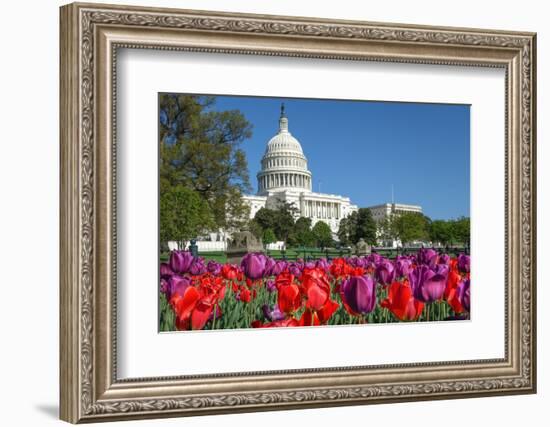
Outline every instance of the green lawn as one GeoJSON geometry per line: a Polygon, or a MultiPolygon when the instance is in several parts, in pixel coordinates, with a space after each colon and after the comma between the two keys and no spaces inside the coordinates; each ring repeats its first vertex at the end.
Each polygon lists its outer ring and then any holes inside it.
{"type": "MultiPolygon", "coordinates": [[[[290,248],[284,252],[279,250],[270,250],[265,253],[268,255],[276,259],[285,259],[291,261],[301,258],[315,259],[324,258],[328,255],[331,258],[350,255],[346,250],[330,249],[328,251],[317,248],[290,248]]],[[[220,263],[224,263],[227,262],[227,257],[225,252],[204,252],[198,254],[207,261],[214,260],[220,263]]],[[[160,256],[160,262],[167,262],[169,258],[169,253],[162,253],[160,256]]]]}
{"type": "MultiPolygon", "coordinates": [[[[227,257],[225,253],[226,252],[205,252],[203,253],[199,253],[199,256],[203,258],[207,261],[212,260],[214,260],[220,263],[224,263],[227,261],[227,257]]],[[[162,253],[160,256],[160,262],[167,262],[169,258],[169,253],[162,253]]]]}
{"type": "MultiPolygon", "coordinates": [[[[327,251],[316,248],[290,248],[283,253],[281,250],[270,250],[265,253],[274,259],[285,259],[289,261],[294,261],[299,258],[313,260],[327,257],[327,251]]],[[[419,248],[411,248],[405,251],[393,249],[379,250],[376,252],[387,258],[394,259],[397,255],[414,254],[419,248]]],[[[203,252],[198,255],[207,261],[214,260],[222,264],[227,262],[227,257],[225,252],[203,252]]],[[[339,257],[352,255],[346,249],[328,249],[328,258],[333,259],[339,257]]],[[[464,252],[464,248],[453,248],[448,251],[450,255],[457,255],[461,252],[464,252]]],[[[167,262],[169,258],[169,253],[163,253],[160,257],[160,262],[167,262]]]]}

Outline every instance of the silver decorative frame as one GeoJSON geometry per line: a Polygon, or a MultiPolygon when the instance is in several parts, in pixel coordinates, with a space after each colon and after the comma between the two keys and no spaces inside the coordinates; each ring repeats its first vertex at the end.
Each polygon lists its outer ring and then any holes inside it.
{"type": "Polygon", "coordinates": [[[61,30],[60,133],[61,137],[60,268],[60,418],[73,423],[134,418],[144,418],[343,405],[528,393],[536,392],[536,275],[535,66],[536,36],[532,33],[433,27],[317,19],[88,4],[73,4],[61,7],[61,30]],[[126,380],[116,379],[116,256],[115,116],[116,56],[117,47],[162,49],[339,59],[501,67],[506,70],[506,198],[506,273],[506,326],[504,359],[282,371],[126,380]]]}

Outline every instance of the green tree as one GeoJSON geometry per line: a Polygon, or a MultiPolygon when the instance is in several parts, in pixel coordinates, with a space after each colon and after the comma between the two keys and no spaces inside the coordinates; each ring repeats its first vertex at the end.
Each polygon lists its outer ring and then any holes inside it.
{"type": "Polygon", "coordinates": [[[431,224],[429,232],[430,236],[430,240],[433,242],[438,242],[444,245],[452,244],[455,239],[452,221],[438,220],[434,220],[431,224]]]}
{"type": "Polygon", "coordinates": [[[354,211],[349,215],[341,220],[339,225],[339,229],[337,233],[339,239],[342,244],[348,246],[355,243],[356,234],[357,228],[358,214],[354,211]]]}
{"type": "Polygon", "coordinates": [[[360,208],[357,213],[357,216],[355,232],[353,236],[353,243],[356,244],[361,238],[367,243],[371,245],[376,245],[376,236],[377,230],[376,223],[373,218],[370,209],[366,208],[360,208]]]}
{"type": "Polygon", "coordinates": [[[213,109],[217,98],[211,97],[165,93],[159,96],[160,148],[160,172],[161,188],[172,186],[181,185],[194,191],[206,202],[217,227],[229,229],[243,226],[246,221],[246,213],[241,195],[250,190],[247,162],[244,151],[240,147],[241,143],[252,135],[252,127],[239,110],[217,111],[213,109]]]}
{"type": "Polygon", "coordinates": [[[378,223],[377,228],[378,235],[380,240],[387,241],[392,241],[398,239],[398,233],[396,225],[397,221],[397,215],[391,213],[390,215],[385,217],[383,220],[378,223]]]}
{"type": "Polygon", "coordinates": [[[210,213],[207,203],[195,192],[181,185],[169,186],[162,189],[160,199],[160,240],[164,243],[168,241],[175,241],[179,242],[180,246],[184,246],[187,241],[215,228],[215,223],[210,213]]]}
{"type": "Polygon", "coordinates": [[[422,214],[411,212],[406,212],[396,216],[395,221],[396,234],[403,244],[412,242],[416,240],[425,240],[429,238],[429,226],[430,222],[428,218],[422,214]]]}
{"type": "Polygon", "coordinates": [[[276,226],[277,220],[277,212],[271,209],[261,208],[256,213],[254,217],[253,221],[261,230],[260,235],[262,235],[265,230],[269,229],[274,230],[276,226]]]}
{"type": "Polygon", "coordinates": [[[318,247],[323,248],[331,246],[333,242],[331,229],[330,229],[329,225],[322,221],[318,221],[313,227],[312,232],[315,237],[316,243],[318,247]]]}
{"type": "Polygon", "coordinates": [[[264,230],[263,229],[258,223],[255,219],[250,219],[244,229],[245,229],[249,231],[253,234],[259,239],[262,238],[264,230]]]}
{"type": "Polygon", "coordinates": [[[291,239],[294,228],[295,222],[295,218],[298,210],[293,203],[284,202],[280,202],[276,210],[275,209],[276,215],[276,223],[274,229],[275,234],[280,241],[288,242],[290,237],[291,239]]]}
{"type": "Polygon", "coordinates": [[[316,239],[311,229],[311,218],[303,217],[299,217],[296,221],[292,235],[292,241],[288,243],[293,245],[306,246],[314,246],[316,239]]]}
{"type": "Polygon", "coordinates": [[[267,229],[263,231],[262,240],[265,245],[276,242],[276,238],[275,234],[272,229],[267,229]]]}
{"type": "Polygon", "coordinates": [[[294,206],[291,204],[284,202],[285,203],[280,203],[276,209],[262,208],[257,211],[254,217],[253,221],[262,229],[261,236],[265,230],[270,229],[274,232],[277,240],[287,242],[292,239],[292,235],[294,227],[294,218],[296,210],[294,206]]]}
{"type": "Polygon", "coordinates": [[[457,242],[464,244],[470,244],[470,217],[461,217],[453,222],[452,228],[454,237],[457,242]]]}

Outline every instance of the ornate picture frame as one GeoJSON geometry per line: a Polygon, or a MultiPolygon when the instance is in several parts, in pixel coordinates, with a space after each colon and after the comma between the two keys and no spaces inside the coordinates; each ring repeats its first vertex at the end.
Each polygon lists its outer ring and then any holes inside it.
{"type": "Polygon", "coordinates": [[[60,209],[60,418],[71,423],[300,408],[528,393],[536,393],[536,100],[536,35],[531,33],[360,22],[76,3],[61,7],[60,68],[61,203],[60,209]],[[116,295],[117,242],[116,227],[116,61],[119,48],[165,50],[423,64],[498,67],[506,72],[505,187],[505,329],[504,358],[500,359],[294,370],[119,380],[117,376],[116,295]]]}

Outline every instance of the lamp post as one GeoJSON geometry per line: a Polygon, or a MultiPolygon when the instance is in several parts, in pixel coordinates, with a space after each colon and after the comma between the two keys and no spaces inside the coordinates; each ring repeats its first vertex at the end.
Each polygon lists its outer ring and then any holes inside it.
{"type": "Polygon", "coordinates": [[[194,258],[197,258],[198,256],[198,246],[195,238],[190,240],[189,250],[191,254],[194,258]]]}

